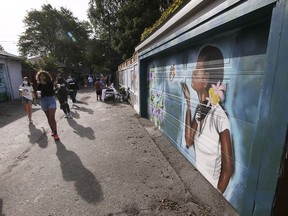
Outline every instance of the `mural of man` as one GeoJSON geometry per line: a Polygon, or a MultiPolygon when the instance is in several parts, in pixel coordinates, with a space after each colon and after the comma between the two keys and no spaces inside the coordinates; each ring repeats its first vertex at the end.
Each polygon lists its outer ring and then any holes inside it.
{"type": "Polygon", "coordinates": [[[192,82],[191,87],[196,91],[199,101],[193,119],[191,114],[190,93],[187,85],[183,81],[181,84],[182,89],[187,105],[185,121],[185,137],[186,147],[188,148],[193,145],[195,149],[196,161],[196,167],[210,183],[222,193],[224,193],[226,189],[233,172],[233,155],[230,134],[230,122],[225,112],[219,103],[224,100],[224,95],[225,87],[222,83],[224,74],[224,61],[222,53],[219,48],[212,46],[205,46],[199,53],[196,67],[192,72],[192,82]]]}

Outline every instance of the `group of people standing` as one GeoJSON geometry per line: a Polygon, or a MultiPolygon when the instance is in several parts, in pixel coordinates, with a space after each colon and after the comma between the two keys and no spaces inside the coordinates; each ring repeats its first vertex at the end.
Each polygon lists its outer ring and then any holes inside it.
{"type": "Polygon", "coordinates": [[[36,98],[38,97],[40,100],[41,109],[43,110],[46,116],[53,136],[55,141],[60,141],[57,131],[57,126],[55,118],[56,107],[56,101],[54,95],[56,94],[61,108],[65,114],[65,117],[72,119],[68,102],[68,96],[69,94],[73,104],[76,103],[76,94],[79,89],[77,84],[70,75],[66,81],[61,74],[58,74],[54,83],[52,78],[49,72],[41,70],[36,74],[37,86],[37,97],[36,96],[31,82],[28,77],[24,77],[22,83],[19,87],[19,93],[22,97],[22,102],[24,106],[24,109],[28,116],[29,122],[31,124],[33,123],[32,118],[32,103],[36,104],[36,98]]]}

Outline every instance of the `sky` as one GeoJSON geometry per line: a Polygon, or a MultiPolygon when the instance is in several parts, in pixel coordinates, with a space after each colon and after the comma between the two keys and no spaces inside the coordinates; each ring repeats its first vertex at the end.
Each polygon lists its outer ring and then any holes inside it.
{"type": "Polygon", "coordinates": [[[0,13],[0,43],[3,47],[6,52],[16,55],[19,55],[17,44],[20,34],[25,31],[24,27],[23,18],[27,15],[27,11],[34,9],[41,10],[41,6],[44,4],[51,4],[53,8],[59,9],[61,6],[66,8],[70,10],[76,18],[77,17],[80,21],[88,20],[87,16],[88,4],[89,0],[8,0],[1,2],[0,13]]]}

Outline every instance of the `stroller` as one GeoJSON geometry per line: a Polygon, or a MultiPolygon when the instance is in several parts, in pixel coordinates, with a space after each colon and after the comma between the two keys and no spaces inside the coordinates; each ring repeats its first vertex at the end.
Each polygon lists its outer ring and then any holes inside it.
{"type": "Polygon", "coordinates": [[[107,88],[105,91],[104,100],[105,100],[112,97],[114,100],[115,98],[114,89],[110,88],[107,88]]]}

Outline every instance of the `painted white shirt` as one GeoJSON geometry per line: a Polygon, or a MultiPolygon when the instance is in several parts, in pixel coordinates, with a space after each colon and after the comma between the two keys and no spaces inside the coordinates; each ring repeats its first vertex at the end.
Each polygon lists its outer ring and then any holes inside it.
{"type": "Polygon", "coordinates": [[[212,108],[208,113],[204,119],[203,122],[202,128],[200,128],[200,122],[197,121],[198,127],[194,139],[195,150],[196,160],[196,164],[197,168],[206,179],[217,189],[217,186],[221,170],[221,152],[220,133],[227,129],[230,131],[230,125],[229,120],[227,116],[221,106],[217,106],[216,108],[212,108]]]}
{"type": "Polygon", "coordinates": [[[33,93],[34,91],[32,86],[28,86],[24,85],[25,86],[20,85],[19,88],[20,93],[21,91],[21,96],[22,96],[30,100],[34,100],[33,99],[32,91],[33,93]]]}

